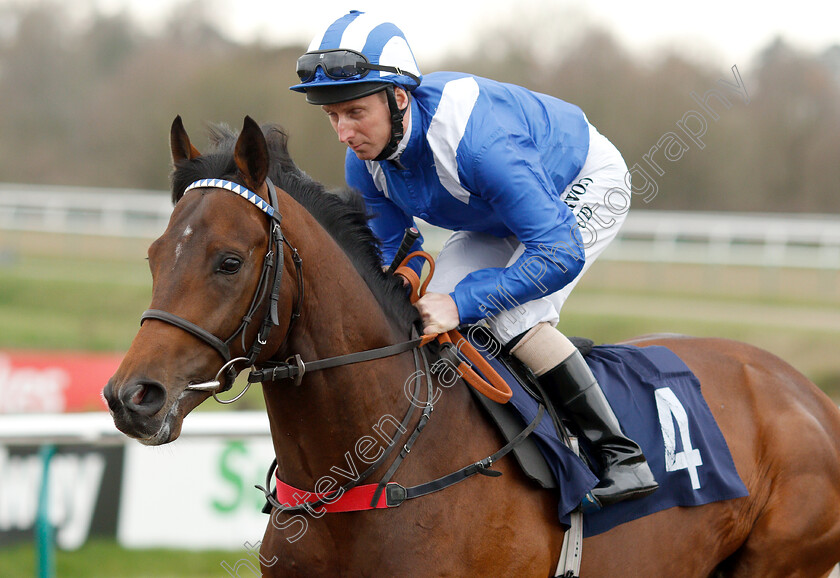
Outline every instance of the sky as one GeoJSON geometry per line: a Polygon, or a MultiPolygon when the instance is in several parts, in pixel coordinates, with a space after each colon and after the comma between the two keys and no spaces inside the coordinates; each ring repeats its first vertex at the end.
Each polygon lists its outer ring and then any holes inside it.
{"type": "MultiPolygon", "coordinates": [[[[232,38],[242,40],[258,39],[269,45],[306,44],[321,29],[352,8],[385,15],[403,29],[422,68],[424,60],[432,62],[446,54],[470,49],[475,30],[504,28],[507,22],[527,21],[538,43],[541,34],[546,35],[547,59],[556,50],[562,50],[564,39],[573,40],[586,25],[598,25],[613,33],[621,45],[639,56],[652,58],[669,50],[722,66],[747,65],[758,51],[779,35],[799,49],[817,52],[840,42],[840,3],[823,0],[799,0],[793,3],[758,3],[727,0],[706,0],[691,3],[644,0],[625,2],[614,0],[426,0],[420,2],[368,0],[192,0],[232,38]],[[770,8],[766,4],[776,4],[780,8],[770,8]]],[[[66,0],[72,4],[112,14],[126,10],[151,29],[165,15],[189,0],[66,0]]],[[[15,2],[36,2],[40,0],[11,0],[15,2]]]]}

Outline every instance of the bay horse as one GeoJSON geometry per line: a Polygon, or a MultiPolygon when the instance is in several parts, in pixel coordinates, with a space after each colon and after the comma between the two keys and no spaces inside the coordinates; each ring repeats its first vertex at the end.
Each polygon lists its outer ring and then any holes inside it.
{"type": "MultiPolygon", "coordinates": [[[[411,413],[407,392],[417,371],[416,349],[351,364],[306,371],[315,361],[407,343],[418,317],[399,280],[383,271],[381,253],[358,201],[329,192],[297,168],[287,152],[285,136],[278,127],[260,127],[248,116],[239,135],[222,127],[212,128],[213,151],[203,155],[192,145],[179,116],[171,128],[173,214],[166,230],[148,249],[154,290],[150,309],[120,366],[103,391],[117,429],[147,445],[160,445],[176,440],[187,413],[231,384],[232,374],[249,366],[284,369],[286,378],[262,383],[280,481],[331,497],[366,467],[378,481],[399,456],[383,457],[386,441],[411,449],[392,478],[406,487],[437,479],[496,452],[505,442],[460,382],[444,389],[436,378],[420,389],[419,400],[436,393],[435,410],[411,413]],[[407,438],[425,418],[425,429],[412,448],[407,438]]],[[[746,344],[721,339],[660,336],[630,340],[635,346],[663,345],[677,354],[698,377],[706,400],[723,433],[749,496],[696,507],[666,509],[584,540],[581,576],[824,576],[840,561],[840,411],[820,390],[780,358],[746,344]]],[[[266,576],[553,576],[563,536],[553,492],[538,488],[511,459],[502,460],[485,473],[393,508],[339,513],[272,511],[259,555],[266,576]]]]}

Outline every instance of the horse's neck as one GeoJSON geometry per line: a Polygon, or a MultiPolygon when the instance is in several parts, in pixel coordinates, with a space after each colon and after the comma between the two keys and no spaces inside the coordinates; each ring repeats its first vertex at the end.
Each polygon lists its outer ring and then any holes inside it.
{"type": "MultiPolygon", "coordinates": [[[[305,374],[299,388],[287,383],[268,384],[264,391],[280,473],[288,483],[306,486],[328,473],[333,466],[348,470],[345,452],[352,452],[359,439],[372,435],[387,422],[387,432],[394,432],[394,421],[399,421],[409,406],[409,400],[403,393],[404,383],[415,370],[410,352],[394,357],[305,374]]],[[[407,340],[409,335],[399,335],[363,279],[331,237],[312,221],[309,230],[297,240],[290,231],[287,237],[296,244],[303,261],[305,296],[300,317],[284,349],[284,355],[298,354],[306,362],[380,347],[407,340]]],[[[370,456],[378,448],[370,448],[370,456]]]]}

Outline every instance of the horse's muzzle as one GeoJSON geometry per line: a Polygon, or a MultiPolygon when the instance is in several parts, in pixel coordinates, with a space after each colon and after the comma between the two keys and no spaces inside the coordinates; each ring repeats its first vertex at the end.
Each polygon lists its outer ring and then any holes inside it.
{"type": "Polygon", "coordinates": [[[161,424],[161,417],[155,418],[164,406],[166,401],[166,391],[163,385],[153,380],[135,380],[124,384],[120,387],[116,386],[113,377],[102,391],[114,420],[116,427],[121,431],[132,437],[143,438],[153,435],[157,432],[161,424]]]}

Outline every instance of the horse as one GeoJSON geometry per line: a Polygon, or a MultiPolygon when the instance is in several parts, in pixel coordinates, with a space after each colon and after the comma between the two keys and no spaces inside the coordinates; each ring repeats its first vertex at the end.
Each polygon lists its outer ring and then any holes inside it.
{"type": "MultiPolygon", "coordinates": [[[[118,430],[146,445],[168,444],[178,437],[186,414],[230,385],[236,372],[250,366],[263,369],[252,382],[261,380],[276,461],[277,479],[321,499],[310,507],[285,510],[275,500],[258,555],[265,576],[553,576],[563,538],[555,493],[537,487],[511,459],[474,467],[482,473],[438,491],[376,511],[323,512],[330,500],[364,476],[377,481],[387,474],[405,488],[439,479],[497,451],[505,442],[461,381],[445,387],[434,373],[418,370],[417,311],[409,304],[402,282],[383,270],[381,249],[368,226],[364,207],[352,192],[331,192],[296,167],[287,151],[287,137],[278,126],[260,126],[247,116],[240,133],[221,126],[211,128],[212,151],[202,155],[192,144],[179,116],[171,127],[173,213],[165,231],[148,249],[153,286],[152,302],[125,357],[103,392],[118,430]],[[341,359],[371,350],[381,354],[357,362],[313,368],[314,360],[341,359]],[[413,413],[411,396],[423,401],[413,413]],[[413,383],[419,374],[426,374],[426,384],[413,383]]],[[[780,358],[747,344],[722,339],[661,335],[630,339],[627,343],[641,348],[661,344],[677,354],[695,374],[750,495],[691,508],[673,507],[584,539],[581,576],[824,576],[840,561],[840,410],[815,385],[780,358]]]]}

